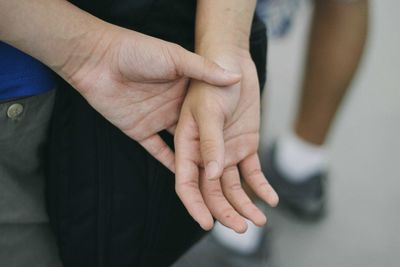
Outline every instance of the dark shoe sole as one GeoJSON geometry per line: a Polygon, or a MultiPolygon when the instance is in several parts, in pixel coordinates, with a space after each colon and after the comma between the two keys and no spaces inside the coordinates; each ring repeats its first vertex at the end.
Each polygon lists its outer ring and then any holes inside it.
{"type": "Polygon", "coordinates": [[[280,199],[278,207],[279,208],[288,212],[301,220],[314,221],[321,220],[326,214],[327,199],[326,198],[326,182],[325,173],[320,173],[306,180],[307,182],[296,184],[290,182],[277,170],[275,162],[275,144],[271,148],[261,155],[262,161],[262,169],[271,185],[276,191],[280,199]]]}

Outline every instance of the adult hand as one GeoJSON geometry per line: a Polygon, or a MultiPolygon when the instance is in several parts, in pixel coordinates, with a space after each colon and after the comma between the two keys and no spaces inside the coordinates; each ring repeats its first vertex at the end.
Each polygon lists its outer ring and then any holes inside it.
{"type": "Polygon", "coordinates": [[[244,232],[247,228],[244,217],[261,226],[266,222],[266,217],[251,201],[241,186],[239,171],[252,190],[262,199],[272,206],[277,205],[278,199],[277,195],[269,184],[261,171],[259,159],[257,153],[259,138],[260,100],[258,80],[255,66],[247,50],[234,47],[225,47],[219,50],[215,49],[206,57],[214,59],[222,66],[232,71],[243,74],[240,83],[225,87],[214,86],[198,81],[193,81],[189,88],[188,93],[184,101],[175,134],[176,168],[176,192],[193,218],[206,230],[211,229],[213,225],[212,216],[228,227],[238,232],[244,232]]]}
{"type": "Polygon", "coordinates": [[[135,32],[109,25],[96,46],[77,69],[66,64],[63,68],[63,73],[71,73],[66,78],[87,100],[92,106],[108,120],[130,137],[138,142],[152,155],[172,171],[174,171],[174,153],[165,143],[158,134],[161,130],[173,128],[177,121],[183,99],[186,93],[189,78],[199,80],[216,85],[228,85],[239,81],[241,75],[228,72],[214,63],[184,49],[180,46],[135,32]]]}

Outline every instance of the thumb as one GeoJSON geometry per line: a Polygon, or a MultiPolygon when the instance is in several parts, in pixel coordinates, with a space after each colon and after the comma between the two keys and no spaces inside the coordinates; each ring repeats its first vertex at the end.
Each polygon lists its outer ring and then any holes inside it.
{"type": "Polygon", "coordinates": [[[214,62],[207,59],[194,53],[188,51],[182,48],[181,52],[180,61],[177,65],[178,73],[181,73],[185,76],[217,86],[228,86],[236,83],[240,81],[241,75],[227,70],[221,67],[214,62]]]}
{"type": "Polygon", "coordinates": [[[198,115],[196,119],[199,131],[201,157],[204,165],[206,178],[212,180],[220,178],[222,175],[224,167],[224,147],[223,126],[224,120],[223,116],[218,115],[216,116],[211,112],[204,110],[199,111],[198,115]]]}

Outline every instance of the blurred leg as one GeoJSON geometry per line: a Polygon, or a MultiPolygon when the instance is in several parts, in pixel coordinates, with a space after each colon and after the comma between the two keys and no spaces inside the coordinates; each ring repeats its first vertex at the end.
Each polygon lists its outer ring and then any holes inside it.
{"type": "Polygon", "coordinates": [[[293,213],[303,218],[318,219],[324,214],[327,201],[325,181],[327,174],[327,155],[324,144],[337,111],[358,67],[366,41],[368,21],[368,0],[315,0],[315,7],[309,39],[308,51],[303,82],[301,99],[295,123],[294,132],[279,138],[274,148],[270,150],[264,165],[264,169],[270,182],[277,191],[283,204],[289,208],[293,213]]]}
{"type": "Polygon", "coordinates": [[[324,143],[335,115],[354,75],[360,60],[363,50],[367,34],[368,18],[368,0],[351,1],[339,0],[315,0],[315,9],[309,41],[308,52],[302,90],[301,102],[295,123],[295,131],[298,136],[308,142],[319,145],[324,143]]]}

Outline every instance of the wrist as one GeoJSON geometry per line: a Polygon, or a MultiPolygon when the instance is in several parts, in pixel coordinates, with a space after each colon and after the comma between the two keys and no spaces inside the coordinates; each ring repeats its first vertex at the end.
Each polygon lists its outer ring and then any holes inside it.
{"type": "Polygon", "coordinates": [[[196,48],[195,46],[196,53],[201,54],[214,47],[225,47],[230,49],[234,49],[249,50],[249,33],[245,30],[238,30],[232,31],[226,30],[222,33],[220,32],[218,33],[210,32],[202,34],[197,34],[196,37],[196,48]]]}
{"type": "Polygon", "coordinates": [[[59,0],[38,0],[32,1],[26,0],[14,1],[0,0],[0,39],[36,58],[48,66],[64,78],[69,79],[80,65],[84,63],[99,42],[102,30],[107,24],[73,5],[67,1],[59,0]]]}
{"type": "Polygon", "coordinates": [[[77,84],[84,74],[85,70],[88,70],[96,64],[104,55],[112,39],[110,35],[111,32],[109,24],[99,21],[93,24],[89,27],[80,31],[66,40],[63,44],[61,50],[63,53],[62,57],[49,66],[73,86],[77,84]]]}
{"type": "Polygon", "coordinates": [[[200,49],[196,49],[196,53],[208,59],[213,61],[222,67],[230,71],[241,73],[241,62],[251,57],[248,49],[239,46],[226,43],[207,43],[207,45],[203,45],[200,49]]]}
{"type": "Polygon", "coordinates": [[[196,42],[196,52],[201,53],[211,45],[227,45],[247,50],[249,49],[249,40],[252,20],[254,13],[256,0],[232,0],[228,1],[222,0],[197,0],[196,27],[196,34],[195,38],[196,42]]]}

